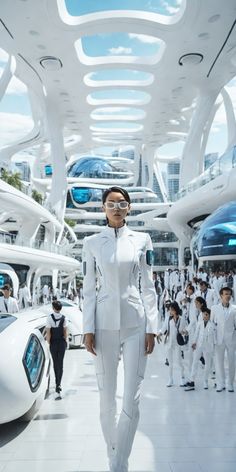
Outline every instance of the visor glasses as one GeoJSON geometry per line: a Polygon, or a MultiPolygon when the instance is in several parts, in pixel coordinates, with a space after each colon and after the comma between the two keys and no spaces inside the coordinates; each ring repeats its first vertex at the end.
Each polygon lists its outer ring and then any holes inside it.
{"type": "Polygon", "coordinates": [[[109,201],[104,203],[104,206],[106,209],[113,210],[116,208],[122,210],[124,210],[128,208],[129,204],[126,200],[123,200],[119,202],[115,202],[109,201]]]}

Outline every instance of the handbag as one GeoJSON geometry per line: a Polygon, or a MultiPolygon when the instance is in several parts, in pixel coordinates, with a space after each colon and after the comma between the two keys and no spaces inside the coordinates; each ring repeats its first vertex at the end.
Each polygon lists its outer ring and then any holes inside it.
{"type": "Polygon", "coordinates": [[[189,340],[189,336],[187,335],[182,335],[178,330],[177,335],[177,341],[178,345],[183,346],[187,344],[189,340]]]}
{"type": "Polygon", "coordinates": [[[180,319],[177,325],[176,324],[177,332],[177,337],[176,335],[177,343],[178,345],[183,346],[187,344],[189,340],[189,336],[187,335],[182,335],[179,331],[180,319]]]}

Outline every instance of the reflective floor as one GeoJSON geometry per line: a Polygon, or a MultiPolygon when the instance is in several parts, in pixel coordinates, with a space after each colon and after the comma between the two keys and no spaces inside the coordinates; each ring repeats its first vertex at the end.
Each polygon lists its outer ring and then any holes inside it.
{"type": "MultiPolygon", "coordinates": [[[[164,364],[164,351],[162,346],[157,346],[155,352],[149,361],[146,378],[143,387],[141,407],[141,417],[130,460],[130,472],[236,472],[236,393],[216,393],[213,379],[208,391],[203,390],[201,379],[203,372],[200,367],[200,377],[196,391],[186,392],[177,384],[171,388],[166,388],[168,377],[168,368],[164,364]]],[[[104,472],[108,470],[105,447],[99,424],[98,395],[91,358],[85,350],[72,350],[66,352],[63,400],[54,400],[53,387],[49,396],[44,402],[36,418],[28,424],[14,423],[0,426],[0,472],[104,472]]],[[[118,400],[121,396],[121,387],[118,388],[118,400]]],[[[120,371],[120,386],[122,383],[122,376],[120,371]]]]}

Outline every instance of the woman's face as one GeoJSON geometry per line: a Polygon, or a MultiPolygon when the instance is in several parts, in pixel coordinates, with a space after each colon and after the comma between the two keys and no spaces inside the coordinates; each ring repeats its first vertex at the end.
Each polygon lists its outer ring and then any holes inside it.
{"type": "Polygon", "coordinates": [[[202,305],[202,303],[196,300],[195,299],[195,304],[197,309],[200,310],[202,305]]]}
{"type": "Polygon", "coordinates": [[[125,219],[130,208],[130,204],[126,201],[124,196],[119,192],[112,192],[110,193],[109,193],[105,202],[103,206],[103,209],[105,212],[110,225],[114,227],[121,227],[123,224],[124,219],[125,219]],[[117,206],[120,204],[121,207],[117,206]]]}
{"type": "Polygon", "coordinates": [[[171,316],[177,317],[178,315],[175,309],[174,308],[170,308],[170,312],[171,316]]]}

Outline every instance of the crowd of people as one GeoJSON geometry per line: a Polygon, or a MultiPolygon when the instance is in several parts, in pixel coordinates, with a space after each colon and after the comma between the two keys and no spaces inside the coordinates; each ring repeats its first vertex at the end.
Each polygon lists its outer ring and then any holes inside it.
{"type": "Polygon", "coordinates": [[[194,390],[198,379],[198,368],[200,364],[204,367],[204,380],[203,385],[204,389],[208,389],[209,383],[209,378],[216,378],[215,386],[218,393],[226,389],[230,392],[234,392],[236,333],[236,307],[233,303],[236,299],[236,277],[233,271],[227,272],[220,271],[208,273],[202,268],[195,275],[189,269],[177,270],[166,270],[163,276],[154,273],[154,282],[157,294],[159,313],[159,328],[156,340],[160,343],[163,339],[166,349],[166,363],[169,368],[169,376],[167,387],[173,386],[179,374],[178,384],[186,391],[194,390]],[[227,380],[225,365],[225,354],[227,354],[227,380]]]}
{"type": "Polygon", "coordinates": [[[80,310],[82,307],[82,284],[77,287],[76,289],[72,287],[68,289],[64,288],[61,290],[57,287],[53,288],[51,285],[46,283],[40,288],[37,286],[32,296],[28,287],[26,283],[22,283],[19,288],[18,294],[17,298],[12,296],[12,288],[10,284],[5,284],[0,290],[0,312],[4,312],[15,313],[21,310],[26,309],[32,306],[36,307],[38,305],[47,304],[53,301],[58,300],[62,298],[67,298],[72,301],[79,306],[80,310]]]}

